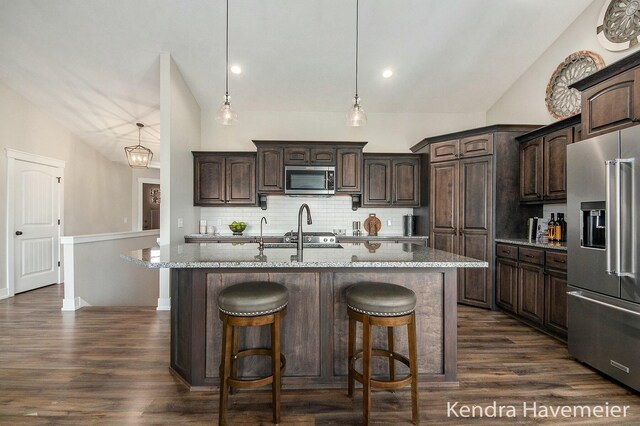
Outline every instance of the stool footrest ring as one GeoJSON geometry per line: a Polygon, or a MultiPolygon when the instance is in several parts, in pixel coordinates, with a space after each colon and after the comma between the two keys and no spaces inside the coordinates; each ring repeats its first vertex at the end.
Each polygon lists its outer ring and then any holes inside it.
{"type": "MultiPolygon", "coordinates": [[[[229,386],[242,389],[247,388],[255,388],[265,386],[273,383],[273,375],[253,379],[245,379],[229,378],[227,379],[229,386]]],[[[240,358],[251,356],[266,356],[271,357],[271,349],[265,348],[253,348],[240,351],[231,358],[236,361],[240,358]]],[[[281,374],[286,369],[286,358],[282,353],[280,354],[281,374]]]]}
{"type": "MultiPolygon", "coordinates": [[[[410,383],[412,378],[411,374],[409,374],[401,379],[391,380],[379,380],[371,378],[370,383],[372,388],[391,389],[397,389],[406,386],[410,383]]],[[[410,368],[410,362],[408,358],[400,354],[383,349],[374,348],[371,352],[372,357],[386,357],[400,362],[410,368]]],[[[349,361],[349,370],[358,382],[363,383],[363,377],[362,373],[358,372],[355,367],[355,362],[359,359],[363,358],[363,351],[358,351],[349,361]]]]}

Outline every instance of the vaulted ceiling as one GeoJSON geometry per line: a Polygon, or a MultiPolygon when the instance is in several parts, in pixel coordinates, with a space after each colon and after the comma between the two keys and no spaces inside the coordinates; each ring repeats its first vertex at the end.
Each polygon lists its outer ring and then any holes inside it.
{"type": "MultiPolygon", "coordinates": [[[[224,96],[225,0],[0,0],[0,79],[115,161],[123,161],[122,147],[137,142],[136,120],[148,124],[142,142],[159,152],[159,52],[170,52],[202,109],[217,109],[224,96]]],[[[359,91],[368,113],[383,112],[485,112],[574,20],[593,0],[360,0],[360,54],[359,91]],[[395,74],[387,80],[380,73],[390,67],[395,74]]],[[[230,90],[234,107],[240,111],[346,111],[354,93],[355,0],[230,0],[230,62],[242,66],[242,75],[230,74],[230,90]]]]}

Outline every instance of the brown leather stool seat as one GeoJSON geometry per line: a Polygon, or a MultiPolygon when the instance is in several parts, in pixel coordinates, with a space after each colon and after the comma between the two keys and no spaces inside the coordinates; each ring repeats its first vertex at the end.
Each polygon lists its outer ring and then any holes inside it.
{"type": "Polygon", "coordinates": [[[348,396],[353,396],[355,380],[363,384],[363,416],[364,424],[368,426],[371,408],[371,388],[396,389],[410,384],[412,401],[412,420],[414,424],[419,424],[417,377],[416,323],[415,319],[416,295],[412,290],[395,284],[366,282],[353,285],[347,288],[345,294],[348,307],[349,325],[348,351],[349,371],[348,396]],[[389,380],[372,379],[371,370],[371,356],[381,356],[389,359],[389,380]],[[409,353],[408,358],[394,351],[394,327],[407,325],[409,353]],[[378,326],[387,327],[387,349],[372,348],[371,326],[378,326]],[[356,327],[356,322],[362,323],[363,333],[363,347],[361,351],[355,353],[356,327]],[[405,378],[395,379],[395,360],[409,367],[409,373],[405,378]],[[356,370],[355,364],[358,359],[363,359],[362,374],[356,370]]]}
{"type": "Polygon", "coordinates": [[[286,308],[288,301],[288,290],[281,284],[269,282],[245,282],[224,288],[220,293],[218,299],[220,318],[223,322],[222,339],[222,350],[220,370],[220,391],[219,424],[225,426],[229,393],[235,388],[254,388],[272,384],[273,422],[278,424],[280,420],[280,400],[281,374],[285,367],[287,361],[280,352],[280,321],[286,314],[286,308]],[[238,327],[258,326],[271,325],[271,348],[254,348],[238,351],[238,327]],[[247,356],[271,356],[272,375],[255,379],[238,379],[238,359],[247,356]]]}

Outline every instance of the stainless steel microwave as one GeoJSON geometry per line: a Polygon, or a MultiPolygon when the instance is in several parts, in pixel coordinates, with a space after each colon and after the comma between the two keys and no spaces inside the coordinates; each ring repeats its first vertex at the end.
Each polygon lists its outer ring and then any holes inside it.
{"type": "Polygon", "coordinates": [[[335,194],[335,166],[285,166],[285,194],[292,195],[331,195],[335,194]]]}

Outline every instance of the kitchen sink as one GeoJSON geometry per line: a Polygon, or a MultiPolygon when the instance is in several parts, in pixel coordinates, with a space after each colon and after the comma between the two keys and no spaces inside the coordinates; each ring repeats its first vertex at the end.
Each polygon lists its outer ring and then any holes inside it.
{"type": "MultiPolygon", "coordinates": [[[[335,243],[331,244],[321,243],[304,243],[302,248],[343,248],[341,244],[335,243]]],[[[265,249],[272,248],[291,248],[296,249],[297,247],[296,243],[286,243],[265,243],[264,246],[265,249]]]]}

